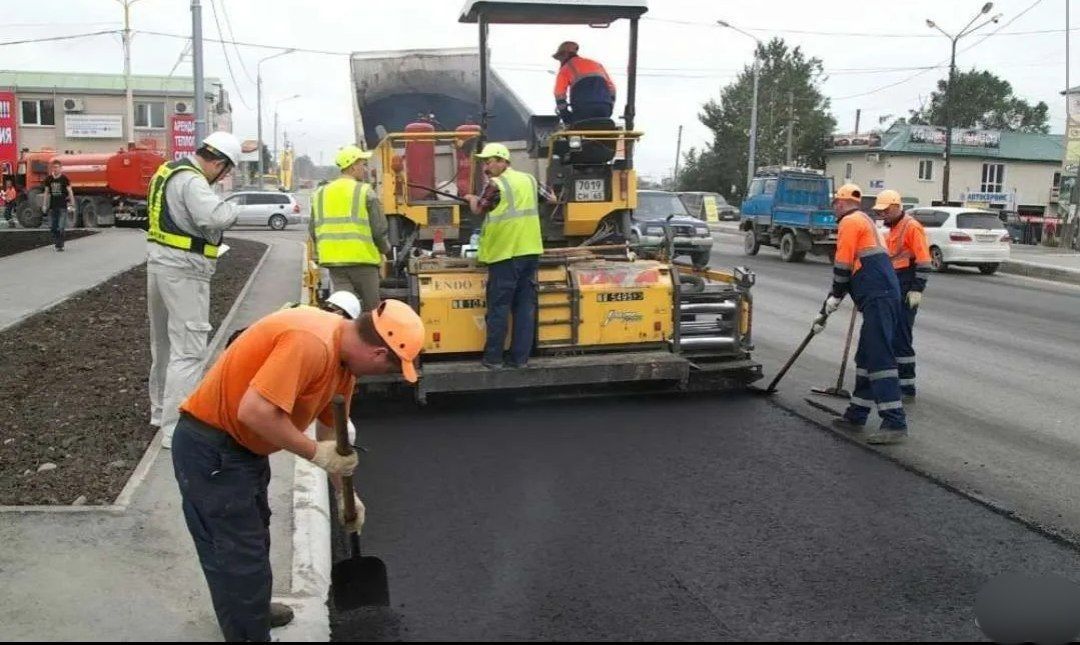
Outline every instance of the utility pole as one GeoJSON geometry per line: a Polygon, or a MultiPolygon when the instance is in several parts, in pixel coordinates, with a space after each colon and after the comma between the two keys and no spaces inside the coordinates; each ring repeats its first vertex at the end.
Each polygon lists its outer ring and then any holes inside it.
{"type": "Polygon", "coordinates": [[[679,125],[678,131],[676,153],[673,177],[673,188],[677,190],[679,185],[679,169],[681,153],[681,141],[683,126],[679,125]]]}
{"type": "Polygon", "coordinates": [[[195,134],[196,146],[200,145],[201,141],[207,136],[207,115],[203,71],[203,48],[201,4],[200,0],[191,0],[192,24],[192,50],[194,85],[195,121],[195,134]]]}
{"type": "Polygon", "coordinates": [[[122,4],[124,12],[124,28],[122,34],[124,61],[124,70],[126,126],[125,131],[127,143],[129,148],[133,147],[135,141],[134,128],[134,116],[133,93],[131,85],[131,44],[132,36],[130,26],[130,5],[139,0],[119,0],[122,4]]]}
{"type": "Polygon", "coordinates": [[[855,122],[854,135],[859,133],[861,117],[861,109],[857,109],[856,112],[855,122]]]}
{"type": "Polygon", "coordinates": [[[789,102],[788,111],[788,116],[786,148],[786,164],[790,166],[793,161],[793,138],[794,116],[794,104],[793,91],[788,91],[788,98],[789,102]]]}

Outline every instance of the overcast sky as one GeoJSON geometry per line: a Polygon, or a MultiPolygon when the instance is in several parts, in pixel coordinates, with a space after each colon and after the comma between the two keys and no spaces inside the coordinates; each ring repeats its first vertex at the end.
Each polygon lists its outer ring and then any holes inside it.
{"type": "MultiPolygon", "coordinates": [[[[828,77],[823,84],[841,131],[853,130],[856,108],[862,108],[862,131],[877,126],[880,115],[903,115],[926,100],[944,69],[925,71],[911,68],[948,64],[949,40],[924,24],[928,17],[950,33],[962,28],[982,7],[982,0],[818,1],[651,0],[640,34],[637,127],[647,132],[638,157],[641,172],[656,177],[672,172],[678,125],[684,126],[683,150],[707,143],[710,133],[696,120],[701,104],[718,93],[752,59],[752,39],[714,25],[721,18],[763,39],[778,35],[822,60],[828,77]]],[[[231,38],[237,41],[338,52],[476,46],[476,26],[456,23],[463,0],[399,0],[387,3],[370,0],[202,0],[205,37],[216,37],[215,4],[222,31],[229,37],[224,13],[231,19],[231,38]]],[[[1064,130],[1065,32],[1066,0],[1000,0],[990,14],[1002,13],[1001,21],[959,41],[958,67],[988,69],[1011,82],[1019,97],[1049,103],[1052,132],[1064,130]]],[[[263,64],[265,139],[277,101],[300,93],[301,97],[279,105],[281,127],[293,134],[298,151],[328,164],[336,148],[354,139],[347,56],[296,52],[263,64]]],[[[491,28],[493,65],[535,112],[551,113],[555,62],[549,56],[561,40],[578,40],[583,54],[605,63],[624,98],[628,26],[623,22],[608,29],[501,26],[491,28]]],[[[34,2],[5,2],[0,42],[121,28],[123,24],[119,0],[38,0],[34,2]]],[[[111,34],[76,40],[1,46],[2,69],[122,73],[121,38],[111,34]]],[[[221,44],[206,42],[206,75],[222,78],[233,97],[234,129],[242,138],[255,138],[255,63],[275,50],[228,46],[231,76],[221,44]]],[[[132,29],[190,35],[190,0],[139,0],[132,6],[132,29]]],[[[182,39],[138,33],[133,44],[133,73],[169,74],[185,46],[182,39]]],[[[1076,47],[1072,47],[1073,85],[1079,84],[1076,47]]],[[[1080,3],[1073,3],[1073,30],[1080,28],[1080,3]]],[[[191,59],[184,59],[175,74],[191,75],[191,59]]]]}

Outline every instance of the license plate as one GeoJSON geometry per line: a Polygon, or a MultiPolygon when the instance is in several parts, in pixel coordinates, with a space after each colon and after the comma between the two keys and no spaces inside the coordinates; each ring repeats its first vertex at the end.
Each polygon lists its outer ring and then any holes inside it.
{"type": "Polygon", "coordinates": [[[991,234],[977,234],[976,239],[980,242],[995,242],[999,239],[997,235],[991,234]]]}
{"type": "Polygon", "coordinates": [[[604,179],[577,179],[575,182],[575,201],[582,202],[595,202],[604,201],[606,197],[605,184],[604,179]]]}

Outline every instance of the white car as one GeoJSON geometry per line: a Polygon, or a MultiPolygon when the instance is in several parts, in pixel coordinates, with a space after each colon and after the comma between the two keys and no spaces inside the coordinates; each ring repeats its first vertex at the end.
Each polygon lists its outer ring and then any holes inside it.
{"type": "Polygon", "coordinates": [[[978,267],[981,273],[989,275],[997,271],[1001,263],[1010,260],[1011,239],[997,213],[990,211],[958,207],[919,207],[907,212],[922,224],[926,231],[933,266],[936,271],[946,271],[950,265],[978,267]]]}
{"type": "Polygon", "coordinates": [[[301,210],[299,202],[292,194],[275,191],[239,191],[227,197],[226,201],[238,204],[241,210],[236,225],[251,226],[267,226],[274,230],[284,230],[288,225],[301,223],[301,210]]]}

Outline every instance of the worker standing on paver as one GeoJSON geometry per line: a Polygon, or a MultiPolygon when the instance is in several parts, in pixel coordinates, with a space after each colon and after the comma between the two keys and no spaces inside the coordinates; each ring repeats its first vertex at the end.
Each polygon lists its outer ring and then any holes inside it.
{"type": "MultiPolygon", "coordinates": [[[[357,463],[356,454],[338,455],[334,439],[332,399],[337,393],[351,399],[357,377],[400,371],[408,382],[417,382],[415,362],[424,342],[424,326],[418,315],[402,301],[386,300],[354,321],[309,307],[280,310],[254,323],[225,351],[183,405],[173,448],[174,471],[183,500],[183,512],[205,575],[222,632],[228,641],[269,641],[269,627],[287,624],[293,615],[287,606],[270,603],[272,584],[267,486],[271,476],[268,455],[283,449],[310,461],[330,474],[341,499],[341,475],[351,474],[357,463]],[[316,441],[303,433],[317,418],[316,441]]],[[[364,506],[354,492],[358,516],[345,530],[359,532],[364,521],[364,506]]],[[[337,504],[342,522],[343,504],[337,504]]]]}
{"type": "Polygon", "coordinates": [[[603,65],[596,61],[578,55],[579,44],[571,41],[562,42],[553,57],[561,63],[554,90],[557,112],[565,125],[595,118],[610,118],[612,114],[617,90],[614,84],[603,65]]]}
{"type": "Polygon", "coordinates": [[[873,209],[881,213],[889,231],[886,242],[890,257],[898,278],[901,294],[901,306],[903,314],[894,345],[898,367],[900,387],[905,401],[913,400],[916,395],[916,359],[913,343],[913,328],[915,319],[932,266],[927,239],[923,225],[913,217],[903,212],[900,194],[894,190],[885,190],[878,194],[873,209]]]}
{"type": "MultiPolygon", "coordinates": [[[[876,406],[882,421],[878,430],[867,434],[866,442],[876,444],[898,443],[907,436],[907,422],[901,399],[894,343],[901,316],[900,287],[883,238],[872,219],[860,210],[861,190],[855,184],[845,184],[835,191],[833,206],[838,222],[838,235],[832,288],[821,311],[827,315],[836,311],[845,295],[850,292],[856,307],[862,312],[863,320],[855,358],[856,368],[855,389],[848,408],[840,419],[834,420],[833,425],[847,431],[862,431],[872,408],[876,406]]],[[[815,319],[814,330],[819,333],[824,323],[815,319]]]]}
{"type": "Polygon", "coordinates": [[[486,215],[481,231],[477,260],[487,266],[486,304],[486,340],[482,364],[491,370],[504,367],[503,352],[510,314],[513,313],[513,329],[509,359],[504,366],[515,368],[525,367],[531,352],[536,330],[537,284],[538,265],[543,246],[539,214],[539,198],[554,202],[556,198],[531,175],[511,168],[509,151],[504,144],[488,143],[476,157],[483,160],[485,174],[490,178],[482,196],[469,194],[464,196],[474,215],[486,215]]]}
{"type": "Polygon", "coordinates": [[[150,328],[152,364],[149,379],[152,424],[162,427],[162,447],[169,448],[179,415],[179,405],[194,388],[200,377],[211,327],[209,321],[210,281],[215,270],[224,231],[234,224],[238,215],[238,208],[215,193],[210,186],[225,177],[239,163],[241,144],[235,136],[226,132],[214,132],[203,140],[194,155],[162,164],[151,179],[148,198],[147,304],[150,328]]]}
{"type": "Polygon", "coordinates": [[[68,212],[74,210],[75,200],[70,180],[62,171],[62,162],[55,158],[50,164],[50,174],[42,181],[43,195],[43,210],[49,217],[50,230],[53,238],[55,250],[59,252],[64,252],[64,239],[68,216],[68,212]]]}
{"type": "Polygon", "coordinates": [[[387,238],[388,224],[380,206],[376,192],[367,181],[367,160],[374,154],[351,145],[343,148],[338,152],[335,161],[341,172],[341,177],[315,191],[312,197],[312,214],[309,226],[309,233],[314,241],[315,262],[329,270],[334,289],[350,291],[359,296],[363,311],[371,311],[379,302],[379,272],[383,254],[389,255],[391,249],[387,238]]]}

